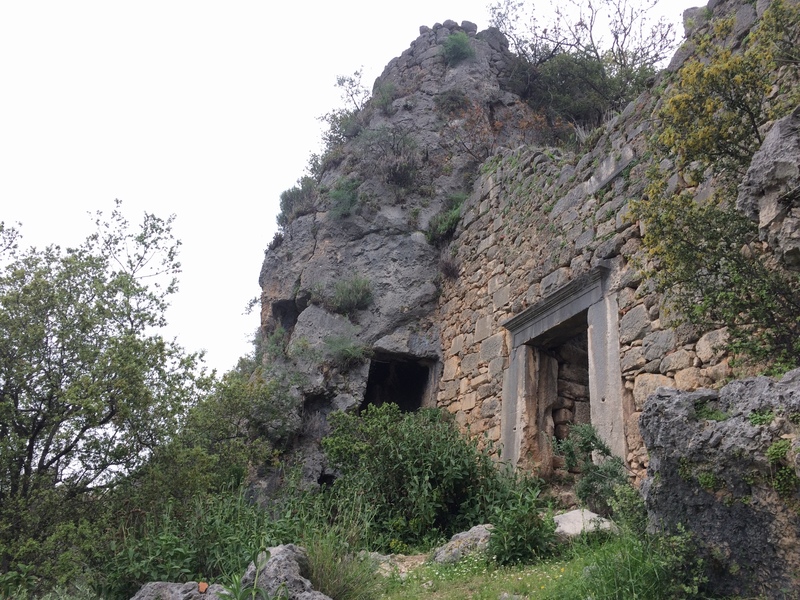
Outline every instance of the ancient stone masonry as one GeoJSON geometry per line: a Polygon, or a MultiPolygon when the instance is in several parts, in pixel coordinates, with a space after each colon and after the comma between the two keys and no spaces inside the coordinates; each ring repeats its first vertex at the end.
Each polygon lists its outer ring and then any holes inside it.
{"type": "Polygon", "coordinates": [[[689,389],[717,384],[730,375],[727,358],[716,349],[724,338],[724,330],[700,335],[688,327],[669,323],[662,314],[662,301],[632,262],[641,252],[640,226],[628,218],[628,203],[645,189],[646,122],[653,109],[653,100],[645,95],[608,124],[594,149],[581,156],[549,149],[525,147],[503,151],[483,166],[483,174],[468,202],[452,251],[461,271],[458,279],[444,285],[440,306],[444,370],[439,386],[438,403],[452,412],[464,427],[501,445],[501,458],[545,474],[552,468],[549,446],[553,436],[563,436],[569,423],[586,420],[586,388],[603,378],[588,399],[590,418],[634,471],[642,473],[648,458],[636,425],[646,396],[661,385],[689,389]],[[548,302],[557,308],[543,328],[520,340],[514,341],[515,318],[548,302]],[[581,278],[596,276],[595,296],[582,305],[579,297],[586,287],[573,285],[581,278]],[[546,385],[541,372],[551,369],[554,395],[537,391],[546,385]],[[604,417],[599,407],[611,404],[610,412],[604,417]],[[549,403],[544,415],[540,403],[549,403]]]}
{"type": "MultiPolygon", "coordinates": [[[[641,225],[631,218],[630,204],[643,196],[650,166],[669,173],[675,168],[651,147],[652,125],[671,76],[692,53],[692,42],[687,42],[647,92],[593,133],[578,151],[549,148],[537,136],[533,113],[508,82],[513,60],[504,37],[495,29],[478,32],[474,24],[447,22],[420,29],[420,35],[403,54],[390,62],[376,83],[373,98],[357,116],[355,132],[326,156],[315,188],[303,210],[287,216],[282,238],[267,250],[261,274],[263,332],[287,331],[285,367],[302,371],[306,381],[296,391],[308,411],[353,410],[366,403],[397,401],[399,394],[414,396],[403,407],[439,406],[451,412],[463,429],[493,445],[500,459],[544,475],[553,469],[552,440],[565,437],[573,423],[591,422],[613,449],[641,479],[649,461],[637,424],[646,398],[663,385],[684,390],[720,386],[732,375],[729,358],[722,350],[726,330],[697,331],[666,311],[663,299],[640,273],[646,261],[641,225]],[[372,304],[342,315],[329,301],[336,285],[355,274],[371,282],[372,304]],[[367,348],[371,358],[346,369],[320,358],[330,337],[346,338],[367,348]],[[454,196],[465,197],[454,238],[443,246],[424,232],[454,196]],[[454,32],[465,33],[476,56],[456,65],[446,63],[441,44],[454,32]],[[334,192],[344,182],[352,184],[354,205],[344,214],[337,214],[334,192]],[[443,277],[439,266],[447,262],[454,273],[443,277]]],[[[738,208],[761,223],[761,236],[790,268],[798,265],[798,127],[796,113],[774,126],[740,190],[738,208]]],[[[740,41],[757,16],[751,2],[711,2],[707,11],[688,12],[687,30],[702,30],[709,16],[733,15],[735,38],[740,41]]],[[[669,184],[689,186],[674,173],[669,184]]]]}

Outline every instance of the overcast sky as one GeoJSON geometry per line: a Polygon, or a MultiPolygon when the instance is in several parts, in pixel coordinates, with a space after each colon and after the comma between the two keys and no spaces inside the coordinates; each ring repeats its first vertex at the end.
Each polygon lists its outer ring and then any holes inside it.
{"type": "MultiPolygon", "coordinates": [[[[275,232],[279,195],[302,175],[310,153],[318,150],[321,126],[317,118],[340,103],[335,78],[364,66],[364,81],[368,88],[390,59],[401,54],[418,35],[418,28],[448,19],[473,21],[482,29],[488,25],[487,0],[412,0],[384,5],[358,0],[288,2],[239,0],[221,2],[156,0],[121,1],[41,0],[35,2],[0,0],[0,219],[9,225],[21,221],[24,245],[76,245],[93,230],[87,212],[110,211],[118,197],[129,220],[137,223],[144,212],[176,216],[175,233],[183,241],[181,286],[168,314],[169,331],[188,351],[207,350],[207,365],[225,372],[250,350],[249,340],[258,325],[258,314],[242,315],[247,301],[259,294],[257,281],[264,250],[275,232]]],[[[662,0],[658,8],[678,23],[683,9],[698,3],[685,0],[662,0]]]]}

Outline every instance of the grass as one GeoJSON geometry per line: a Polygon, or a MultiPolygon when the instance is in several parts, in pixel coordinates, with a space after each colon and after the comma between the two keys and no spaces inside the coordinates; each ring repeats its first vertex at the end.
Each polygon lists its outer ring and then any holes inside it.
{"type": "Polygon", "coordinates": [[[521,595],[530,598],[544,598],[553,591],[558,581],[568,573],[573,572],[569,560],[550,560],[531,565],[512,567],[497,567],[493,563],[473,555],[453,565],[435,565],[427,564],[409,573],[405,580],[394,577],[388,581],[387,590],[381,598],[383,600],[461,600],[465,599],[484,600],[495,600],[504,592],[514,595],[521,595]]]}

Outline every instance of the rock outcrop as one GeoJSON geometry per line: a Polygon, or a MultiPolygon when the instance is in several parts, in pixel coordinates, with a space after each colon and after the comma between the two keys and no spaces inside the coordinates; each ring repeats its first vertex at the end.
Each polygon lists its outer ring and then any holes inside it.
{"type": "MultiPolygon", "coordinates": [[[[290,544],[270,548],[258,556],[257,564],[251,562],[240,581],[240,589],[245,590],[257,588],[266,592],[268,598],[280,598],[284,600],[332,600],[326,595],[313,589],[312,583],[307,578],[309,569],[308,558],[304,548],[290,544]]],[[[230,597],[225,588],[218,584],[209,585],[196,582],[181,583],[161,582],[151,582],[142,587],[132,600],[221,600],[230,597]]]]}
{"type": "Polygon", "coordinates": [[[782,598],[800,588],[800,474],[798,433],[800,429],[800,369],[790,372],[777,382],[765,377],[732,382],[719,391],[703,390],[688,392],[660,389],[648,398],[640,422],[640,430],[650,454],[650,464],[642,489],[653,527],[675,530],[680,524],[692,533],[703,549],[710,572],[713,591],[720,594],[782,598]]]}
{"type": "Polygon", "coordinates": [[[800,107],[797,107],[791,114],[775,122],[766,137],[761,147],[754,155],[751,164],[739,189],[737,208],[759,223],[760,238],[767,242],[787,267],[800,271],[800,107]]]}
{"type": "MultiPolygon", "coordinates": [[[[524,123],[533,116],[530,108],[509,89],[511,57],[505,37],[493,28],[477,34],[475,24],[446,21],[431,28],[421,27],[421,34],[402,55],[391,61],[375,84],[373,99],[358,113],[349,138],[326,156],[317,187],[310,195],[309,206],[288,216],[283,231],[266,253],[259,281],[262,288],[262,328],[266,336],[280,334],[287,356],[270,356],[271,362],[301,375],[297,390],[302,413],[319,415],[322,421],[329,410],[348,410],[360,405],[368,394],[373,402],[396,401],[399,394],[411,396],[414,407],[435,405],[442,357],[441,334],[436,317],[441,290],[441,248],[425,236],[430,222],[451,203],[469,194],[480,163],[498,148],[534,141],[524,123]],[[337,288],[358,278],[370,287],[370,301],[358,310],[342,311],[334,301],[337,288]],[[367,349],[378,372],[374,386],[366,390],[371,367],[362,360],[343,365],[330,355],[330,340],[367,349]],[[467,34],[475,56],[452,66],[443,55],[442,42],[455,32],[467,34]],[[344,215],[337,205],[337,194],[347,183],[353,204],[344,215]],[[412,392],[396,392],[397,380],[411,381],[412,392]]],[[[324,475],[325,463],[313,457],[305,463],[317,465],[317,474],[307,473],[310,480],[324,475]]],[[[307,457],[314,454],[312,444],[301,442],[307,457]]]]}
{"type": "Polygon", "coordinates": [[[268,554],[260,554],[256,563],[250,563],[241,581],[242,588],[253,587],[265,590],[270,598],[284,597],[288,600],[332,600],[327,596],[313,589],[312,583],[308,580],[309,567],[307,554],[304,548],[291,544],[268,548],[268,554]]]}

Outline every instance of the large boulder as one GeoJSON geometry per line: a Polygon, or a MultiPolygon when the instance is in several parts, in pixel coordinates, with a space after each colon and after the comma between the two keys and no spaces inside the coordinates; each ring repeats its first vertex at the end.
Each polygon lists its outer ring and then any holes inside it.
{"type": "Polygon", "coordinates": [[[447,544],[438,548],[434,551],[433,562],[441,564],[456,563],[466,556],[475,553],[485,553],[488,548],[489,541],[491,534],[492,525],[485,524],[472,527],[469,531],[459,533],[454,535],[447,544]]]}
{"type": "Polygon", "coordinates": [[[763,377],[731,382],[719,391],[707,390],[684,392],[660,388],[647,399],[640,421],[640,430],[650,456],[648,471],[642,488],[652,527],[674,530],[681,526],[693,533],[709,568],[709,585],[714,593],[784,598],[787,591],[800,589],[800,489],[797,434],[800,428],[800,369],[788,373],[779,382],[763,377]]]}
{"type": "Polygon", "coordinates": [[[225,590],[221,585],[215,584],[208,586],[202,583],[194,582],[181,583],[163,582],[151,582],[144,585],[131,600],[222,600],[228,597],[224,594],[225,590]]]}
{"type": "Polygon", "coordinates": [[[268,554],[264,553],[260,554],[256,563],[250,563],[242,579],[242,587],[254,586],[266,590],[270,597],[280,597],[289,600],[331,600],[328,596],[314,590],[312,584],[307,577],[309,572],[308,558],[304,548],[291,544],[268,548],[268,554]]]}

